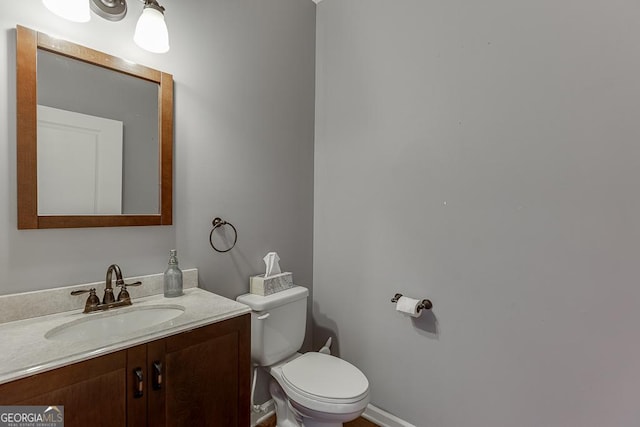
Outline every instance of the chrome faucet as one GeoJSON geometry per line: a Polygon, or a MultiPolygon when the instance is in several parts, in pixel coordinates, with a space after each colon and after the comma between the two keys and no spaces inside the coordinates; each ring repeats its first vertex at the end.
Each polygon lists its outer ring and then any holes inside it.
{"type": "Polygon", "coordinates": [[[85,304],[84,313],[107,310],[111,308],[132,305],[130,296],[126,288],[128,286],[139,286],[143,283],[139,281],[125,285],[120,267],[116,264],[113,264],[108,267],[106,275],[104,296],[101,303],[97,296],[95,287],[87,290],[80,290],[72,291],[70,295],[78,295],[89,292],[89,296],[85,304]],[[114,271],[116,278],[116,286],[121,288],[116,300],[114,296],[112,284],[112,277],[114,271]]]}

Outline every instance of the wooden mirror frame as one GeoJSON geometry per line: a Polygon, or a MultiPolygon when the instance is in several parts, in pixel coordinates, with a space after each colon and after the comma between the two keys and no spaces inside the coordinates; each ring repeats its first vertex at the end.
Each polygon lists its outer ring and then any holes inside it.
{"type": "Polygon", "coordinates": [[[140,65],[70,42],[61,40],[22,26],[17,26],[17,57],[16,61],[17,101],[17,171],[18,229],[103,227],[161,225],[172,225],[173,151],[173,80],[172,75],[140,65]],[[160,183],[160,214],[84,215],[38,216],[37,161],[37,49],[44,50],[159,84],[158,99],[160,183]]]}

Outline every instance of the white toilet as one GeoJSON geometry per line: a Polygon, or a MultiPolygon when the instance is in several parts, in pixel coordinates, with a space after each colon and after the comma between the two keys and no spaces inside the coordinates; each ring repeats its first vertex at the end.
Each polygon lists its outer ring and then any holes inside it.
{"type": "Polygon", "coordinates": [[[297,352],[302,345],[305,335],[308,289],[296,285],[295,287],[267,296],[245,294],[238,297],[237,301],[248,305],[253,311],[251,315],[251,351],[253,363],[266,369],[272,376],[270,391],[276,405],[277,427],[338,427],[362,414],[370,400],[368,380],[360,370],[348,362],[330,355],[316,352],[301,354],[297,352]]]}

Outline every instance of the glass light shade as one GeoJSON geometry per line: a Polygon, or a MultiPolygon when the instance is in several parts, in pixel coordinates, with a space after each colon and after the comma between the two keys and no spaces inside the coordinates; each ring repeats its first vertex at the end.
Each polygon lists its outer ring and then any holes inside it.
{"type": "Polygon", "coordinates": [[[88,0],[42,0],[45,7],[55,14],[70,21],[77,22],[88,22],[90,19],[90,5],[88,0]]]}
{"type": "Polygon", "coordinates": [[[163,13],[158,10],[151,7],[145,7],[137,23],[134,35],[134,42],[140,47],[148,51],[155,53],[166,53],[169,49],[169,43],[168,30],[165,22],[163,13]]]}

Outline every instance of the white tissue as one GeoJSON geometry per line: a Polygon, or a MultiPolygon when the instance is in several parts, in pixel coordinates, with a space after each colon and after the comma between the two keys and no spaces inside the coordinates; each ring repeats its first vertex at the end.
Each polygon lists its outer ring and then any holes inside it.
{"type": "Polygon", "coordinates": [[[398,300],[396,304],[396,310],[399,312],[410,315],[412,317],[418,317],[421,315],[421,311],[418,310],[418,306],[421,304],[421,300],[406,297],[402,295],[398,300]]]}
{"type": "Polygon", "coordinates": [[[270,252],[263,258],[266,266],[265,274],[265,278],[281,273],[279,262],[280,258],[276,252],[270,252]]]}

